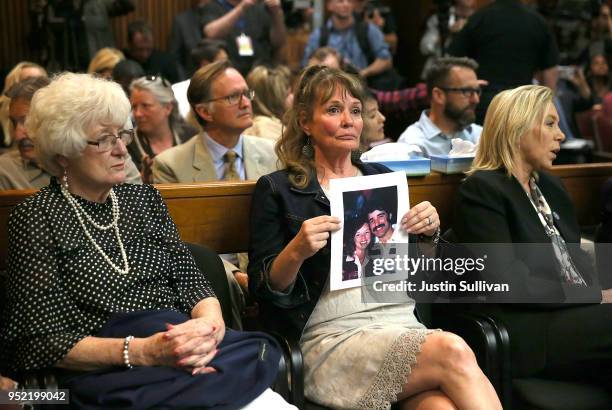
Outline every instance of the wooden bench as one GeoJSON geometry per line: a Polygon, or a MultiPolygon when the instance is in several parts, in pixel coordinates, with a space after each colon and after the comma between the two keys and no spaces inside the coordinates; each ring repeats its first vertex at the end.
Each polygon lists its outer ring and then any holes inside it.
{"type": "MultiPolygon", "coordinates": [[[[251,204],[251,198],[255,183],[250,181],[233,183],[221,182],[194,184],[165,184],[157,186],[166,202],[183,240],[207,245],[219,253],[231,253],[248,250],[249,224],[249,215],[251,204]]],[[[611,163],[589,164],[556,166],[553,173],[562,179],[572,198],[578,214],[578,220],[582,226],[593,226],[600,222],[600,188],[603,182],[612,175],[612,162],[611,163]]],[[[464,175],[443,175],[435,172],[425,177],[408,179],[411,205],[428,199],[437,208],[445,229],[452,223],[454,197],[464,175]]],[[[24,191],[0,191],[0,270],[6,269],[7,249],[7,222],[10,211],[26,197],[33,194],[35,190],[24,191]]]]}

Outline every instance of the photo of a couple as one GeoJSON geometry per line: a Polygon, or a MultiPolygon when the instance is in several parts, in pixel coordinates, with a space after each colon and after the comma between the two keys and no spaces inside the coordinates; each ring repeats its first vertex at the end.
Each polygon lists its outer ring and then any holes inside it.
{"type": "Polygon", "coordinates": [[[406,238],[396,229],[397,221],[397,186],[391,186],[357,191],[348,191],[343,193],[344,213],[343,262],[342,277],[343,281],[358,279],[375,275],[373,259],[393,257],[400,252],[395,244],[406,243],[406,238]]]}

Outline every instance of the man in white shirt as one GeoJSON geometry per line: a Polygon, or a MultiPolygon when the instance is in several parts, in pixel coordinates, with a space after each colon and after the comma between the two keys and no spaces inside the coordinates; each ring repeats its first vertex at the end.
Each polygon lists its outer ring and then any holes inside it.
{"type": "Polygon", "coordinates": [[[482,127],[474,123],[476,116],[476,108],[480,100],[482,81],[477,79],[476,72],[478,65],[474,60],[468,58],[446,57],[435,60],[426,73],[427,88],[430,99],[430,109],[423,111],[419,120],[407,128],[399,137],[398,142],[419,146],[426,155],[447,155],[451,149],[451,139],[458,138],[477,144],[482,131],[482,127]]]}

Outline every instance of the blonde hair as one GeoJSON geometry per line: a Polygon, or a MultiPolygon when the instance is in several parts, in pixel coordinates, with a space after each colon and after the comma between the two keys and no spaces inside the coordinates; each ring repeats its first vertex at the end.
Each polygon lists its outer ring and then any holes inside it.
{"type": "Polygon", "coordinates": [[[44,168],[53,175],[60,176],[63,170],[57,161],[57,155],[73,158],[80,156],[87,145],[87,141],[92,128],[98,125],[107,125],[131,128],[130,115],[130,104],[121,86],[117,83],[87,74],[77,74],[66,72],[54,77],[49,85],[37,91],[32,98],[30,109],[25,125],[30,137],[34,139],[38,158],[44,168]]]}
{"type": "Polygon", "coordinates": [[[314,169],[314,160],[305,156],[302,149],[310,143],[310,138],[306,135],[301,126],[301,122],[311,120],[316,106],[326,103],[332,98],[338,87],[363,103],[364,99],[364,92],[362,83],[357,77],[337,69],[319,65],[306,67],[300,74],[292,107],[288,109],[284,117],[285,129],[275,148],[276,153],[283,168],[288,170],[290,183],[297,188],[304,188],[309,184],[311,175],[314,169]]]}
{"type": "Polygon", "coordinates": [[[532,127],[542,122],[546,110],[553,100],[553,91],[548,87],[533,85],[527,85],[503,91],[495,96],[488,108],[476,155],[468,175],[478,170],[496,170],[504,167],[509,177],[513,174],[520,156],[519,150],[521,139],[528,135],[532,127]]]}
{"type": "Polygon", "coordinates": [[[99,74],[103,72],[108,70],[112,71],[116,65],[116,64],[125,59],[124,54],[119,50],[115,48],[110,47],[106,47],[99,50],[90,61],[87,71],[87,73],[92,74],[96,73],[99,74]]]}
{"type": "Polygon", "coordinates": [[[287,96],[291,90],[291,73],[288,67],[282,66],[271,68],[264,66],[256,66],[248,75],[246,79],[249,88],[255,91],[255,97],[253,101],[253,114],[271,117],[282,118],[286,110],[285,103],[287,96]]]}
{"type": "Polygon", "coordinates": [[[0,97],[0,120],[4,135],[4,139],[3,143],[7,146],[11,144],[12,140],[11,129],[9,121],[8,122],[10,98],[4,94],[21,80],[21,75],[23,70],[29,68],[38,68],[42,73],[42,77],[48,78],[48,74],[44,68],[38,64],[28,61],[22,61],[16,65],[7,75],[5,78],[4,88],[0,97]]]}

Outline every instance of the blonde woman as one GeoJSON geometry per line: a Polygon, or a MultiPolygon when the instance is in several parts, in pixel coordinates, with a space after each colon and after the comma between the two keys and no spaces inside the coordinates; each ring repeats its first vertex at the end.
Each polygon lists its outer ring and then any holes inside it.
{"type": "Polygon", "coordinates": [[[113,70],[114,68],[120,61],[125,59],[124,55],[119,49],[108,47],[106,47],[99,50],[94,56],[90,62],[86,73],[97,75],[105,79],[111,79],[113,70]]]}
{"type": "Polygon", "coordinates": [[[9,108],[10,98],[4,95],[13,85],[30,77],[48,77],[46,70],[41,66],[35,63],[27,61],[24,61],[17,64],[9,73],[5,79],[4,88],[0,97],[0,118],[2,137],[0,140],[0,150],[4,147],[10,147],[13,141],[10,129],[11,129],[9,121],[9,108]]]}
{"type": "Polygon", "coordinates": [[[522,378],[552,375],[559,379],[570,379],[610,387],[612,360],[612,332],[609,324],[612,317],[612,305],[599,303],[612,301],[610,289],[601,291],[590,259],[580,248],[580,229],[573,204],[560,179],[548,173],[565,137],[559,126],[559,116],[553,103],[553,91],[547,87],[528,85],[500,92],[492,101],[488,109],[477,153],[469,176],[460,187],[455,205],[453,230],[458,241],[465,244],[479,244],[477,252],[488,256],[483,279],[508,284],[512,302],[521,300],[523,304],[488,304],[478,306],[480,311],[492,314],[506,325],[512,342],[512,351],[521,352],[520,357],[513,358],[513,376],[522,378]]]}
{"type": "Polygon", "coordinates": [[[284,66],[280,66],[273,68],[262,66],[256,66],[249,74],[246,79],[250,89],[255,90],[255,96],[253,102],[253,125],[244,132],[247,135],[251,135],[260,137],[275,141],[281,137],[283,127],[281,121],[287,108],[291,102],[293,95],[291,91],[291,74],[289,69],[284,66]]]}

